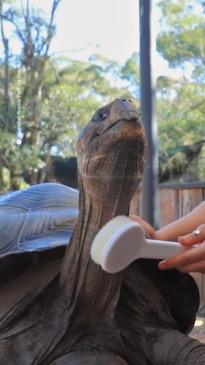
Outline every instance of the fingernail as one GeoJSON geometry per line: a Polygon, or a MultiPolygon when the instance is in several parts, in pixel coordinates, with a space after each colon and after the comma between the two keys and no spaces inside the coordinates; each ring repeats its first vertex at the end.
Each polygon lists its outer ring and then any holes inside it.
{"type": "Polygon", "coordinates": [[[166,261],[164,260],[162,261],[158,264],[159,269],[163,270],[164,269],[166,268],[166,261]]]}

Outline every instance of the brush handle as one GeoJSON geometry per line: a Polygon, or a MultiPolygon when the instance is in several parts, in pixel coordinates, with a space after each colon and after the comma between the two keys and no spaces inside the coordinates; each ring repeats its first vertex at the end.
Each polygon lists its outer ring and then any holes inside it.
{"type": "Polygon", "coordinates": [[[167,259],[184,250],[183,246],[177,242],[169,241],[146,239],[146,244],[144,244],[141,248],[140,256],[144,258],[161,259],[167,259]]]}

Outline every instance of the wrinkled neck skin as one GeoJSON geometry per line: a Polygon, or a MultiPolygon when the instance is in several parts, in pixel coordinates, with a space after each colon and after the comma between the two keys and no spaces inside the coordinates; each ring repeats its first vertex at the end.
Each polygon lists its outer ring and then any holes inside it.
{"type": "MultiPolygon", "coordinates": [[[[117,193],[115,188],[115,198],[111,199],[113,195],[110,190],[101,198],[84,192],[83,182],[80,182],[80,213],[78,221],[76,225],[72,239],[66,251],[61,273],[61,283],[67,303],[68,307],[78,308],[79,312],[85,313],[87,308],[92,317],[94,313],[99,317],[99,313],[106,313],[108,317],[112,316],[118,300],[121,281],[121,274],[109,274],[103,271],[100,266],[96,264],[91,260],[90,253],[90,249],[94,238],[101,227],[113,217],[119,215],[124,215],[128,214],[131,197],[132,192],[126,194],[122,192],[119,183],[117,193]],[[79,310],[83,307],[83,311],[79,310]]],[[[127,189],[122,189],[127,192],[127,189]]]]}

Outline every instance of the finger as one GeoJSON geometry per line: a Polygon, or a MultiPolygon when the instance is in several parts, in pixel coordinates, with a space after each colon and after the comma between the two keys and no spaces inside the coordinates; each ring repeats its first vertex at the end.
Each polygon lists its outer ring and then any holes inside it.
{"type": "Polygon", "coordinates": [[[140,216],[136,215],[132,215],[132,214],[128,216],[134,221],[138,222],[142,222],[143,220],[140,216]]]}
{"type": "Polygon", "coordinates": [[[192,264],[181,266],[183,267],[178,267],[179,270],[184,273],[193,272],[195,272],[205,274],[205,260],[203,260],[192,264]]]}
{"type": "Polygon", "coordinates": [[[164,260],[159,263],[159,268],[163,270],[166,269],[182,267],[186,265],[189,265],[200,261],[204,259],[205,259],[205,242],[203,242],[203,243],[199,245],[189,249],[187,249],[184,251],[167,260],[164,260]]]}
{"type": "Polygon", "coordinates": [[[153,227],[147,222],[140,217],[138,216],[132,215],[128,216],[134,221],[138,223],[144,228],[145,232],[147,232],[150,236],[150,237],[154,238],[155,234],[155,231],[153,227]]]}
{"type": "Polygon", "coordinates": [[[194,231],[184,236],[178,237],[178,240],[182,245],[187,246],[192,246],[192,245],[201,243],[205,238],[205,224],[203,224],[199,226],[194,231]]]}
{"type": "Polygon", "coordinates": [[[191,246],[195,244],[198,244],[199,243],[198,238],[195,234],[191,233],[189,234],[188,234],[184,236],[178,237],[178,240],[182,245],[187,246],[191,246]]]}
{"type": "Polygon", "coordinates": [[[149,223],[148,223],[139,216],[135,215],[130,215],[129,217],[134,221],[143,225],[145,225],[149,226],[149,223]]]}

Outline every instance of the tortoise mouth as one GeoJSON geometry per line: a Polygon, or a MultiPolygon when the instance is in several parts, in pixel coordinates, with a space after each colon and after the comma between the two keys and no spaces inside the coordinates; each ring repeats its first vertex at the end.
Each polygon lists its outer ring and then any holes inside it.
{"type": "Polygon", "coordinates": [[[127,130],[125,129],[129,130],[132,129],[132,131],[141,127],[141,124],[139,120],[139,113],[137,112],[131,111],[133,112],[127,112],[123,115],[120,116],[120,118],[114,121],[109,125],[105,125],[105,127],[100,130],[95,136],[96,137],[98,137],[105,134],[110,131],[117,133],[124,132],[127,130]]]}
{"type": "Polygon", "coordinates": [[[120,125],[120,124],[124,126],[126,122],[129,122],[130,123],[129,126],[135,127],[138,125],[136,124],[135,124],[137,120],[136,118],[131,119],[127,120],[126,121],[123,117],[123,119],[120,119],[111,125],[106,128],[103,132],[102,134],[106,133],[108,131],[112,130],[112,129],[117,131],[119,132],[121,131],[120,128],[116,128],[116,126],[120,125]]]}

